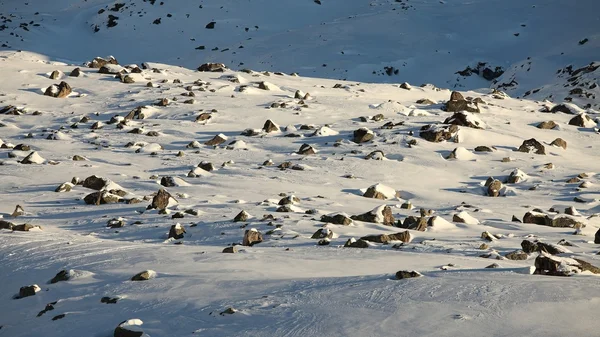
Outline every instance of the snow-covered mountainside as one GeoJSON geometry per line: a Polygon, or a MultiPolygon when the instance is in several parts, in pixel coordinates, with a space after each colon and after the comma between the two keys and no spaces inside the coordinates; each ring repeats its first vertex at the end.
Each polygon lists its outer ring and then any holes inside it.
{"type": "Polygon", "coordinates": [[[211,63],[199,71],[155,63],[122,67],[112,59],[97,59],[85,66],[57,62],[30,52],[1,52],[0,59],[0,183],[0,271],[0,336],[216,336],[503,336],[594,335],[600,288],[598,251],[600,218],[597,153],[599,144],[597,111],[572,105],[514,99],[500,91],[484,90],[457,93],[435,87],[338,81],[266,72],[235,72],[211,63]]]}
{"type": "MultiPolygon", "coordinates": [[[[77,63],[101,55],[113,55],[126,64],[149,60],[192,68],[204,62],[222,62],[234,69],[246,68],[271,71],[296,72],[304,76],[371,82],[388,82],[432,83],[437,86],[467,90],[492,86],[510,92],[512,96],[525,96],[538,100],[549,99],[558,103],[568,97],[579,101],[588,93],[582,104],[594,103],[600,93],[597,87],[567,81],[568,75],[559,76],[560,85],[570,84],[569,90],[546,90],[557,83],[557,71],[570,67],[575,70],[600,61],[600,3],[596,0],[548,0],[535,2],[527,0],[446,0],[224,0],[220,1],[126,0],[113,1],[99,0],[36,0],[22,1],[0,0],[0,45],[6,49],[22,49],[77,63]],[[587,93],[569,94],[576,87],[587,93]]],[[[591,83],[598,82],[600,71],[588,73],[591,83]]]]}
{"type": "Polygon", "coordinates": [[[600,1],[394,0],[228,0],[216,1],[104,0],[0,1],[0,284],[0,337],[317,336],[596,336],[596,311],[600,298],[600,192],[598,150],[600,143],[600,1]]]}

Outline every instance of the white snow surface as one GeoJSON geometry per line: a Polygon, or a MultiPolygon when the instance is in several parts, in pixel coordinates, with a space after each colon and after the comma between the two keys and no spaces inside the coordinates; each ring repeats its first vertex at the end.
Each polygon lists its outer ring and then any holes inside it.
{"type": "MultiPolygon", "coordinates": [[[[252,81],[268,80],[282,91],[241,92],[220,73],[201,73],[174,65],[151,63],[162,72],[144,71],[143,75],[160,87],[146,87],[145,83],[122,84],[117,78],[82,67],[87,76],[66,79],[73,89],[87,95],[60,99],[41,95],[41,90],[53,82],[44,75],[56,69],[68,74],[79,62],[55,58],[33,52],[0,52],[0,79],[0,109],[6,105],[23,106],[43,114],[0,115],[0,136],[6,144],[26,144],[48,160],[36,165],[18,164],[10,148],[0,150],[0,210],[5,221],[41,225],[43,230],[28,232],[0,230],[0,336],[22,337],[109,336],[118,324],[135,316],[144,321],[143,331],[152,336],[396,336],[400,330],[408,336],[537,336],[562,335],[591,336],[596,334],[599,278],[589,274],[565,278],[531,275],[535,254],[525,261],[495,260],[513,251],[532,233],[550,244],[565,239],[573,243],[569,255],[600,266],[594,235],[600,225],[599,193],[596,175],[584,179],[596,183],[583,190],[565,182],[583,172],[597,172],[598,134],[577,128],[540,130],[531,125],[549,119],[540,101],[493,97],[489,89],[462,92],[490,103],[479,118],[490,127],[482,130],[461,128],[460,145],[451,142],[431,143],[415,136],[423,125],[442,122],[448,114],[437,105],[426,107],[428,114],[408,116],[394,109],[386,110],[384,122],[405,123],[388,130],[357,119],[373,113],[370,104],[393,100],[406,107],[425,97],[439,103],[448,100],[451,90],[428,87],[405,90],[392,85],[257,73],[245,76],[252,81]],[[373,243],[363,249],[342,247],[348,238],[406,230],[381,224],[357,222],[349,226],[327,225],[336,235],[326,247],[309,238],[321,226],[320,215],[345,213],[352,216],[380,208],[381,201],[361,197],[356,190],[379,183],[394,187],[416,207],[412,210],[391,207],[396,220],[418,215],[420,208],[433,209],[437,218],[427,232],[411,231],[412,242],[397,247],[373,243]],[[202,216],[185,215],[183,220],[145,209],[159,186],[153,176],[183,176],[200,162],[208,161],[217,166],[230,160],[234,162],[218,170],[167,189],[172,195],[188,195],[171,211],[198,210],[202,216]],[[132,194],[149,197],[137,204],[85,205],[81,199],[93,191],[76,184],[71,192],[55,193],[54,189],[75,176],[84,178],[94,174],[105,177],[132,194]],[[115,115],[123,116],[139,105],[150,105],[163,97],[177,97],[200,78],[210,90],[194,90],[199,105],[191,105],[172,100],[168,107],[153,107],[145,119],[128,122],[162,130],[159,137],[131,134],[108,121],[115,115]],[[577,236],[572,228],[556,228],[510,221],[535,208],[546,210],[555,205],[576,206],[586,225],[577,236]],[[303,139],[280,134],[252,137],[239,135],[244,129],[261,127],[268,118],[281,125],[333,125],[339,134],[303,139]],[[480,182],[490,176],[504,176],[517,164],[501,160],[510,155],[530,177],[499,198],[483,197],[480,182]],[[570,143],[567,151],[546,146],[547,156],[515,152],[524,140],[534,137],[546,145],[559,136],[570,143]],[[278,207],[262,200],[281,199],[281,193],[300,197],[299,209],[316,210],[316,214],[274,212],[278,207]],[[234,254],[222,254],[224,247],[241,242],[246,228],[259,229],[265,241],[234,254]],[[479,145],[496,146],[496,152],[472,153],[476,161],[447,161],[441,156],[459,146],[470,151],[479,145]],[[239,152],[222,147],[185,148],[194,139],[202,144],[218,134],[226,135],[239,152]],[[291,100],[287,108],[265,109],[273,103],[292,95],[298,89],[312,94],[306,108],[291,100]],[[89,276],[45,285],[61,269],[85,270],[89,276]],[[365,145],[351,142],[353,131],[367,125],[376,131],[374,139],[365,145]],[[164,232],[179,221],[188,233],[178,244],[163,239],[164,232]],[[45,284],[35,296],[13,300],[20,287],[32,284],[45,284]],[[465,207],[481,222],[452,223],[452,215],[465,207]],[[147,281],[129,282],[134,273],[152,269],[160,276],[147,281]],[[294,153],[307,140],[320,151],[315,156],[299,156],[294,153]],[[397,270],[417,270],[423,277],[401,281],[393,279],[397,270]],[[199,110],[218,110],[206,126],[194,122],[199,110]],[[484,230],[499,236],[486,251],[480,250],[484,230]],[[392,161],[364,160],[365,155],[379,149],[392,161]],[[231,222],[242,209],[255,216],[246,223],[231,222]],[[106,228],[107,220],[122,217],[127,225],[117,229],[106,228]],[[285,161],[311,168],[303,171],[276,167],[285,161]],[[58,129],[70,138],[61,142],[46,138],[58,129]],[[18,203],[27,213],[15,219],[9,216],[18,203]],[[57,301],[54,311],[35,317],[48,303],[57,301]],[[115,304],[100,303],[103,296],[122,298],[115,304]],[[96,121],[104,122],[102,130],[89,130],[96,121]],[[218,315],[231,306],[238,311],[231,315],[218,315]],[[86,115],[91,121],[69,127],[86,115]],[[71,161],[74,154],[84,156],[88,161],[71,161]],[[503,268],[483,269],[497,261],[503,268]],[[450,271],[439,268],[450,263],[456,265],[450,271]],[[64,313],[64,318],[52,322],[51,317],[64,313]],[[276,165],[261,166],[269,157],[276,165]],[[417,139],[416,146],[405,146],[410,139],[417,139]],[[131,142],[147,146],[124,147],[131,142]],[[555,169],[541,168],[551,161],[555,169]],[[264,214],[274,217],[261,222],[264,214]]],[[[93,15],[109,2],[87,1],[82,16],[93,15]]],[[[566,126],[573,115],[556,113],[551,119],[566,126]]],[[[53,9],[44,2],[32,2],[42,13],[53,9]]],[[[25,5],[4,2],[1,8],[18,7],[21,16],[25,5]]],[[[306,136],[316,131],[299,128],[296,132],[306,136]]],[[[84,26],[79,16],[74,18],[73,27],[84,26]]],[[[392,5],[376,1],[373,10],[392,5]]],[[[160,62],[164,47],[156,52],[160,62]]],[[[127,27],[124,19],[116,28],[127,27]]]]}

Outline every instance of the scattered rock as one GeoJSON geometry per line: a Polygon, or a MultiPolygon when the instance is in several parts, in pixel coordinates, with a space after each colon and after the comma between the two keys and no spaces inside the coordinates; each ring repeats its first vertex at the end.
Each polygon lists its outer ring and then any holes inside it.
{"type": "Polygon", "coordinates": [[[363,197],[378,199],[384,200],[399,197],[399,193],[391,187],[386,186],[382,184],[377,184],[371,186],[367,189],[363,195],[363,197]]]}
{"type": "Polygon", "coordinates": [[[347,226],[352,224],[352,219],[343,214],[337,214],[333,215],[323,215],[320,220],[323,222],[347,226]]]}
{"type": "Polygon", "coordinates": [[[250,218],[250,214],[243,210],[237,215],[236,216],[233,220],[235,222],[246,222],[250,218]]]}
{"type": "Polygon", "coordinates": [[[368,242],[364,240],[361,239],[357,240],[355,238],[351,238],[347,240],[347,241],[344,245],[344,247],[355,248],[368,248],[369,246],[368,242]]]}
{"type": "Polygon", "coordinates": [[[398,280],[410,278],[415,278],[423,276],[423,275],[418,272],[414,271],[397,271],[395,275],[398,280]]]}
{"type": "Polygon", "coordinates": [[[559,125],[552,121],[544,121],[537,125],[537,128],[542,129],[554,129],[559,125]]]}
{"type": "Polygon", "coordinates": [[[223,249],[222,253],[237,253],[238,251],[238,250],[237,246],[229,246],[231,247],[227,247],[223,249]]]}
{"type": "Polygon", "coordinates": [[[449,140],[456,134],[458,130],[458,126],[454,125],[426,125],[421,128],[419,133],[420,137],[428,141],[433,142],[440,142],[449,140]]]}
{"type": "Polygon", "coordinates": [[[70,85],[63,81],[60,84],[56,85],[52,85],[45,90],[44,95],[56,98],[64,98],[68,96],[68,95],[72,93],[72,89],[70,85]]]}
{"type": "Polygon", "coordinates": [[[60,270],[50,281],[50,283],[53,284],[63,281],[67,281],[76,273],[72,270],[60,270]]]}
{"type": "Polygon", "coordinates": [[[382,205],[366,213],[358,215],[352,216],[351,219],[354,220],[373,223],[380,223],[385,225],[392,226],[395,224],[395,219],[393,215],[391,207],[386,205],[382,205]]]}
{"type": "Polygon", "coordinates": [[[244,236],[242,245],[245,246],[252,246],[256,244],[260,243],[263,241],[263,237],[261,233],[257,230],[255,228],[251,228],[253,229],[246,230],[244,236]]]}
{"type": "Polygon", "coordinates": [[[146,270],[134,275],[131,279],[131,281],[146,281],[154,278],[158,275],[157,274],[155,271],[151,270],[146,270]]]}
{"type": "Polygon", "coordinates": [[[534,152],[533,153],[541,155],[545,155],[546,154],[544,146],[534,138],[527,140],[526,139],[518,149],[519,152],[530,153],[534,152]]]}
{"type": "Polygon", "coordinates": [[[176,240],[183,239],[186,232],[185,227],[178,223],[176,224],[171,226],[168,237],[169,239],[172,238],[176,240]]]}
{"type": "Polygon", "coordinates": [[[372,131],[367,128],[363,127],[356,130],[354,131],[353,136],[353,141],[356,143],[364,143],[369,141],[373,139],[374,135],[373,131],[372,131]]]}
{"type": "Polygon", "coordinates": [[[566,150],[567,148],[567,143],[564,139],[560,138],[556,138],[556,139],[552,141],[550,145],[560,147],[566,150]]]}
{"type": "Polygon", "coordinates": [[[145,335],[142,329],[141,330],[142,321],[138,319],[132,319],[125,321],[121,322],[114,330],[113,337],[141,337],[145,335]]]}

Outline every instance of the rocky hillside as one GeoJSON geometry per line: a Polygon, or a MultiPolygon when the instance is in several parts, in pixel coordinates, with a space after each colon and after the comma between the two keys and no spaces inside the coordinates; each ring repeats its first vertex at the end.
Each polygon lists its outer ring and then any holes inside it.
{"type": "MultiPolygon", "coordinates": [[[[60,62],[39,54],[11,51],[0,54],[0,105],[0,283],[0,336],[17,336],[349,336],[388,336],[403,331],[406,336],[561,335],[591,336],[595,333],[600,237],[600,195],[596,159],[599,143],[597,110],[566,102],[558,104],[514,98],[500,90],[454,91],[430,85],[380,84],[312,78],[280,72],[234,71],[221,64],[203,64],[194,69],[149,62],[128,65],[117,58],[97,58],[83,64],[60,62]]],[[[583,79],[594,71],[572,69],[558,75],[583,79]]]]}

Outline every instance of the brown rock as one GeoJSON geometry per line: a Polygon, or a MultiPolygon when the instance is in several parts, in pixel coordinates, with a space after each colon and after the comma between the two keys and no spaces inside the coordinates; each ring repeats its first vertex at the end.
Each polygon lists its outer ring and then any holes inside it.
{"type": "Polygon", "coordinates": [[[350,238],[352,239],[348,239],[346,243],[345,242],[344,247],[353,248],[368,248],[369,246],[368,242],[364,240],[360,239],[358,240],[354,240],[354,238],[350,238]]]}
{"type": "Polygon", "coordinates": [[[537,125],[537,128],[542,129],[553,129],[557,127],[558,125],[553,121],[544,121],[537,125]]]}
{"type": "Polygon", "coordinates": [[[242,245],[245,246],[252,246],[256,244],[261,243],[263,240],[262,234],[257,230],[255,229],[249,229],[251,230],[246,230],[244,236],[242,245]]]}
{"type": "Polygon", "coordinates": [[[337,214],[332,216],[327,215],[323,215],[320,220],[323,222],[347,226],[353,223],[352,219],[342,214],[337,214]]]}
{"type": "Polygon", "coordinates": [[[554,139],[550,145],[555,146],[561,147],[562,148],[566,150],[567,148],[567,142],[561,138],[556,138],[555,141],[554,139]]]}
{"type": "Polygon", "coordinates": [[[352,220],[374,223],[381,223],[385,225],[392,226],[395,224],[395,219],[393,215],[391,207],[387,206],[382,207],[384,208],[377,208],[373,210],[363,214],[352,216],[351,217],[352,220]],[[377,212],[381,212],[381,214],[376,214],[377,212]]]}
{"type": "Polygon", "coordinates": [[[526,139],[518,149],[519,152],[530,153],[534,152],[533,153],[537,154],[544,155],[546,154],[544,146],[534,138],[527,140],[526,139]]]}
{"type": "Polygon", "coordinates": [[[63,81],[59,84],[48,87],[44,93],[44,95],[57,98],[64,98],[71,94],[72,90],[72,89],[69,84],[63,81]]]}
{"type": "Polygon", "coordinates": [[[170,200],[172,198],[171,194],[164,189],[161,188],[153,198],[151,205],[151,208],[154,209],[163,210],[167,208],[170,200]]]}

